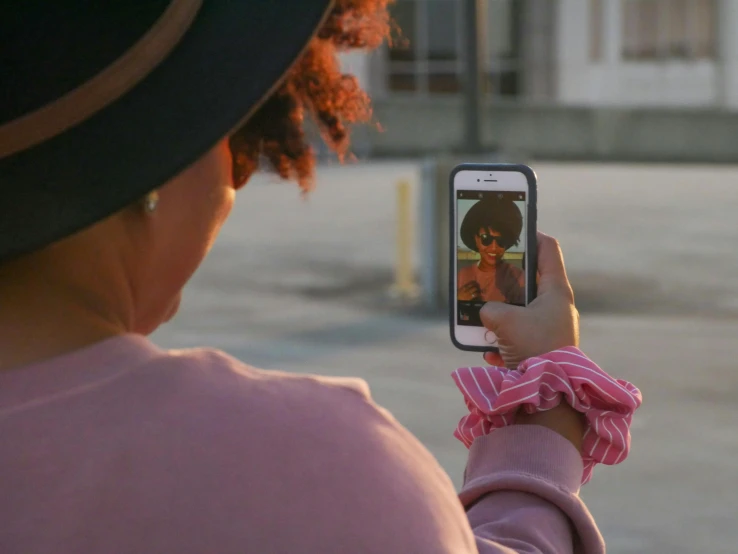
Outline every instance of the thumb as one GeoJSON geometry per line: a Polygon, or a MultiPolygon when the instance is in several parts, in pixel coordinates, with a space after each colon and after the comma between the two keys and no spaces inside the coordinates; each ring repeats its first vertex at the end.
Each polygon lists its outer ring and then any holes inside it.
{"type": "Polygon", "coordinates": [[[504,327],[506,321],[518,311],[524,308],[500,302],[488,302],[480,309],[480,316],[483,323],[486,328],[492,331],[499,337],[500,335],[499,330],[504,327]]]}
{"type": "Polygon", "coordinates": [[[544,293],[551,289],[559,287],[569,287],[563,256],[558,241],[552,237],[538,231],[538,271],[540,275],[538,281],[539,293],[544,293]]]}

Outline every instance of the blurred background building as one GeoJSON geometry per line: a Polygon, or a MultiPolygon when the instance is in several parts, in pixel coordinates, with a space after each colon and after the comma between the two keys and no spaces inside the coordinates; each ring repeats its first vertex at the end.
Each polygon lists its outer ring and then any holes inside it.
{"type": "Polygon", "coordinates": [[[375,98],[377,119],[389,132],[361,137],[360,148],[369,155],[412,155],[449,150],[465,151],[463,121],[465,80],[467,73],[465,12],[470,4],[476,4],[479,54],[478,72],[482,99],[479,115],[482,143],[486,149],[520,152],[523,156],[552,159],[738,162],[738,141],[729,140],[738,128],[738,34],[738,3],[734,0],[476,0],[397,0],[393,14],[406,39],[373,55],[352,54],[345,61],[375,98]]]}

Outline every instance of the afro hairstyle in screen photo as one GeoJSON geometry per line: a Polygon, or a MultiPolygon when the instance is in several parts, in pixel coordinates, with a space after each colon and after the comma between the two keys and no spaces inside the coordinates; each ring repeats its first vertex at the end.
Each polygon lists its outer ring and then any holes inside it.
{"type": "Polygon", "coordinates": [[[495,196],[487,196],[472,206],[463,219],[460,230],[460,236],[464,244],[472,251],[477,251],[475,237],[481,229],[491,229],[500,233],[502,243],[506,243],[508,248],[518,243],[523,225],[523,219],[520,209],[512,200],[495,196]]]}

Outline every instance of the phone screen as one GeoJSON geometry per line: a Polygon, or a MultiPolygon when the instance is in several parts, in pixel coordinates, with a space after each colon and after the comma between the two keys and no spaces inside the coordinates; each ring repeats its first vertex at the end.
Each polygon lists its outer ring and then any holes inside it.
{"type": "Polygon", "coordinates": [[[522,191],[456,190],[457,231],[456,236],[456,263],[457,325],[462,326],[481,326],[480,309],[486,302],[495,301],[522,306],[526,305],[526,193],[522,191]]]}

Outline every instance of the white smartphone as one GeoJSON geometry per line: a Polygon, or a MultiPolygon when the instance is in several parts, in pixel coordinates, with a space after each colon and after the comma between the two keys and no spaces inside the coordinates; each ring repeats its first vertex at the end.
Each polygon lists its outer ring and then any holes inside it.
{"type": "Polygon", "coordinates": [[[486,302],[495,301],[525,306],[536,297],[537,252],[536,219],[537,180],[534,171],[527,166],[514,164],[463,164],[454,168],[450,177],[450,291],[449,295],[451,340],[459,349],[475,351],[496,351],[498,344],[495,334],[483,326],[479,311],[486,302]]]}

